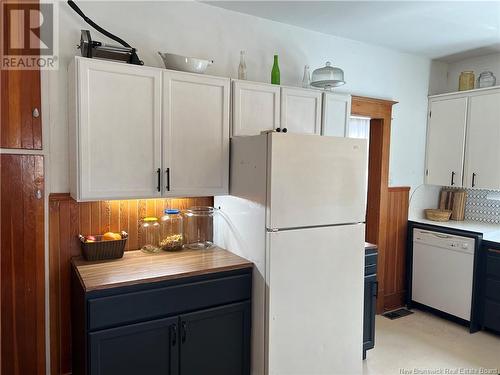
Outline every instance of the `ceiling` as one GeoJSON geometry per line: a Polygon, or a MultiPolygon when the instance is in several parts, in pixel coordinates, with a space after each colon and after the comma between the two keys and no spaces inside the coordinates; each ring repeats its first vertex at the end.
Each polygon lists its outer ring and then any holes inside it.
{"type": "Polygon", "coordinates": [[[328,34],[343,37],[444,61],[451,62],[470,57],[500,52],[500,0],[495,1],[208,1],[212,5],[328,34]]]}

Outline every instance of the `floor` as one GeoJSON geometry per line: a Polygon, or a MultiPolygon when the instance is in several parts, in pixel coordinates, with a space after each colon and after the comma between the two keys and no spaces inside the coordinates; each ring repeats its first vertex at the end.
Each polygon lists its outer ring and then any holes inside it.
{"type": "Polygon", "coordinates": [[[496,375],[500,373],[500,337],[484,331],[470,335],[467,328],[425,312],[414,310],[414,314],[394,320],[390,320],[381,316],[376,316],[376,341],[375,348],[367,352],[367,359],[363,365],[363,374],[403,375],[408,374],[492,374],[496,375]],[[487,369],[487,371],[479,372],[480,368],[487,369]]]}

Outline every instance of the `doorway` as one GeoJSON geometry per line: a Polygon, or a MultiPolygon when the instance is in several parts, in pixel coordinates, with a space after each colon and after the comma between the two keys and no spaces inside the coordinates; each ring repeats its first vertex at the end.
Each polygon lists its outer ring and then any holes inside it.
{"type": "Polygon", "coordinates": [[[369,143],[368,150],[368,179],[366,225],[365,241],[378,245],[378,265],[377,269],[378,289],[377,310],[379,314],[403,305],[405,293],[405,278],[404,261],[406,242],[406,231],[409,187],[389,187],[389,161],[392,107],[398,102],[387,100],[353,96],[352,101],[351,113],[353,127],[349,126],[347,130],[347,136],[367,138],[369,143]]]}

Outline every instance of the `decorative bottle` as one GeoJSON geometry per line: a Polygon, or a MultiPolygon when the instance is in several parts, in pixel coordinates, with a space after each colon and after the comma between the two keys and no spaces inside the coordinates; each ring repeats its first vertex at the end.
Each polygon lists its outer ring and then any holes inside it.
{"type": "Polygon", "coordinates": [[[240,62],[238,68],[238,79],[242,80],[246,80],[247,78],[247,71],[245,59],[245,51],[241,50],[243,51],[240,51],[240,62]]]}
{"type": "Polygon", "coordinates": [[[278,61],[278,55],[274,55],[274,61],[271,73],[271,83],[274,84],[279,85],[280,83],[280,71],[278,61]]]}
{"type": "Polygon", "coordinates": [[[302,87],[307,88],[311,87],[310,86],[310,76],[309,65],[305,65],[304,68],[304,73],[302,81],[302,87]]]}

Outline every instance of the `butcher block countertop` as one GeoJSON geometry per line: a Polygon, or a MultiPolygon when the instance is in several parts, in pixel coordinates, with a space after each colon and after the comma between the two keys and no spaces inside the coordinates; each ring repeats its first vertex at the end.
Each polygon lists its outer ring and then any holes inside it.
{"type": "Polygon", "coordinates": [[[253,264],[249,261],[221,248],[216,247],[208,250],[184,250],[177,252],[162,252],[155,254],[146,254],[139,250],[135,251],[126,251],[122,259],[102,261],[85,261],[83,257],[74,258],[72,262],[86,292],[124,286],[168,280],[247,268],[252,268],[253,264]]]}

